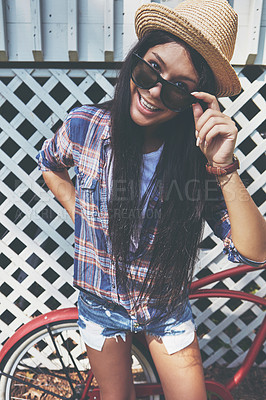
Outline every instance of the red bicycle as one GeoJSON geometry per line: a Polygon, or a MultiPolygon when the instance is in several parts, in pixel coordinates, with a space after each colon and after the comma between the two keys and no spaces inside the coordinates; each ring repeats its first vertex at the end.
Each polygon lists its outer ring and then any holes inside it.
{"type": "MultiPolygon", "coordinates": [[[[34,319],[20,328],[4,345],[0,353],[0,400],[9,400],[36,399],[43,400],[100,400],[100,392],[90,367],[86,352],[85,346],[80,337],[77,322],[78,315],[76,307],[49,312],[34,319]]],[[[136,334],[133,339],[132,354],[132,370],[138,399],[155,400],[163,399],[163,393],[156,370],[146,345],[145,338],[140,334],[136,334]]],[[[266,300],[252,294],[226,289],[204,289],[205,286],[220,281],[225,278],[247,273],[255,269],[247,265],[242,265],[197,280],[192,284],[190,298],[191,300],[205,298],[225,298],[251,302],[261,307],[266,307],[266,300]]],[[[259,329],[242,365],[226,385],[213,381],[207,380],[206,385],[208,400],[233,400],[231,390],[243,380],[251,367],[266,337],[266,322],[265,317],[259,329]]]]}

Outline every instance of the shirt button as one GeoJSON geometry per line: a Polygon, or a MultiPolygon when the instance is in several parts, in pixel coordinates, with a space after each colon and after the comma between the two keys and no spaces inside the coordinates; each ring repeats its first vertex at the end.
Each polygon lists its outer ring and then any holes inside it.
{"type": "Polygon", "coordinates": [[[133,326],[135,327],[133,328],[138,328],[139,327],[139,323],[135,322],[134,322],[133,326]]]}

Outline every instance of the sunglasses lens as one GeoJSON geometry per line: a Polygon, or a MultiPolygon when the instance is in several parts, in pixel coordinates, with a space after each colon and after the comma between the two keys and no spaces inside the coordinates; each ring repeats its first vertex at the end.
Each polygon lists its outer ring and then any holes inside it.
{"type": "Polygon", "coordinates": [[[132,78],[135,84],[141,88],[145,89],[149,89],[154,86],[157,82],[157,75],[152,69],[152,68],[143,61],[139,59],[132,72],[132,78]]]}
{"type": "Polygon", "coordinates": [[[160,76],[155,70],[138,55],[134,54],[134,63],[132,69],[131,76],[134,83],[139,87],[143,89],[150,89],[155,86],[158,82],[162,82],[161,95],[161,99],[164,105],[171,110],[178,112],[188,108],[192,105],[195,99],[191,94],[182,88],[163,79],[160,76]]]}
{"type": "Polygon", "coordinates": [[[176,111],[181,111],[188,108],[193,104],[194,100],[193,96],[189,93],[182,89],[177,86],[165,83],[162,87],[161,92],[161,98],[165,106],[170,109],[176,111]]]}

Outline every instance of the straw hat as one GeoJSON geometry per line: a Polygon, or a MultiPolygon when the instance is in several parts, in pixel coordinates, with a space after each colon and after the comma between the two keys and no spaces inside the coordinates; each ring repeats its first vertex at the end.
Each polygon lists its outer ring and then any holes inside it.
{"type": "Polygon", "coordinates": [[[163,30],[169,32],[182,39],[203,56],[212,70],[216,79],[217,88],[216,93],[217,97],[237,95],[240,92],[241,86],[236,73],[230,64],[234,49],[237,30],[237,15],[229,4],[227,0],[185,0],[177,5],[174,9],[168,7],[160,4],[154,3],[145,4],[138,8],[135,18],[135,25],[136,33],[139,39],[146,33],[155,30],[163,30]]]}

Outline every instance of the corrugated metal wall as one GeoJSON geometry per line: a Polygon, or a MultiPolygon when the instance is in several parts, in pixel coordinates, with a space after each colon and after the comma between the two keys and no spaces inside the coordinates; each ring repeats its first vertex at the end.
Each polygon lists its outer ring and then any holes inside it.
{"type": "MultiPolygon", "coordinates": [[[[131,45],[136,39],[134,31],[134,15],[138,6],[149,1],[138,0],[21,0],[0,0],[0,61],[117,61],[121,61],[131,45]]],[[[239,15],[239,31],[233,64],[244,65],[248,62],[262,65],[266,63],[266,47],[265,43],[266,21],[266,2],[262,0],[230,0],[239,15]]],[[[177,0],[159,0],[154,2],[165,4],[171,7],[177,5],[177,0]]]]}

